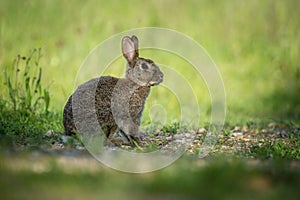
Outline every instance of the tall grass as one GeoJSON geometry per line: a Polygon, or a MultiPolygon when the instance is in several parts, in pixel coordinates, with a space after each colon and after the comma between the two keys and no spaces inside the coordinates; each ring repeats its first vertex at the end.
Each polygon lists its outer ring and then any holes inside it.
{"type": "Polygon", "coordinates": [[[24,147],[26,148],[39,147],[40,144],[51,142],[54,136],[46,138],[45,137],[46,132],[55,130],[56,132],[61,131],[61,114],[55,112],[49,111],[50,101],[50,93],[48,89],[42,81],[42,68],[39,64],[42,56],[40,47],[39,49],[34,49],[26,56],[17,55],[13,62],[5,68],[5,84],[7,92],[0,100],[0,148],[8,146],[24,147]]]}
{"type": "Polygon", "coordinates": [[[39,62],[42,56],[41,52],[41,48],[31,50],[27,57],[25,56],[17,55],[13,62],[12,67],[8,66],[5,71],[5,83],[9,96],[9,100],[6,101],[12,104],[13,110],[16,111],[43,112],[48,113],[50,102],[50,95],[48,89],[42,85],[41,81],[42,79],[42,69],[39,65],[39,62]]]}

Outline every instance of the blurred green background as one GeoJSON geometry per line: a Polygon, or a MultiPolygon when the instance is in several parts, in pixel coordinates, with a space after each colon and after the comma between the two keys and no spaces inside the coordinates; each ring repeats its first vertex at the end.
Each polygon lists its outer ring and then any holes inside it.
{"type": "MultiPolygon", "coordinates": [[[[123,1],[112,0],[108,1],[65,1],[47,0],[9,1],[1,0],[0,5],[0,61],[1,71],[10,66],[13,60],[17,54],[26,55],[32,48],[41,47],[43,54],[41,62],[44,72],[43,83],[48,85],[51,93],[51,105],[54,110],[61,111],[65,102],[74,89],[74,83],[80,66],[87,55],[95,46],[112,35],[131,29],[141,27],[162,27],[176,30],[191,37],[204,47],[217,65],[223,79],[227,97],[227,121],[241,122],[246,120],[281,119],[299,119],[300,115],[299,95],[300,87],[300,36],[299,32],[300,22],[299,1],[295,0],[280,1],[266,0],[243,1],[239,0],[227,1],[216,1],[212,0],[200,1],[193,0],[187,1],[172,0],[160,1],[139,1],[135,0],[123,1]]],[[[205,114],[209,116],[210,108],[210,98],[201,77],[196,77],[191,83],[205,114]]],[[[184,72],[185,65],[181,59],[172,58],[171,62],[165,59],[165,64],[169,64],[177,70],[184,72]]],[[[118,69],[117,75],[123,75],[125,64],[124,60],[116,61],[118,69]]],[[[0,75],[0,97],[5,97],[4,78],[0,75]]],[[[150,56],[154,60],[165,53],[156,52],[150,56]]],[[[153,90],[150,98],[157,99],[160,93],[153,90]]],[[[147,57],[147,51],[141,55],[147,57]]]]}
{"type": "MultiPolygon", "coordinates": [[[[145,27],[160,27],[173,29],[191,37],[204,47],[216,64],[223,79],[227,97],[227,114],[226,119],[229,124],[244,124],[250,121],[259,122],[263,121],[292,120],[299,124],[300,114],[300,23],[299,0],[229,0],[190,0],[186,1],[174,0],[122,1],[112,0],[106,1],[92,0],[88,1],[72,0],[0,0],[0,71],[12,70],[13,60],[18,54],[26,56],[32,49],[41,47],[43,56],[40,61],[40,65],[43,69],[43,86],[48,86],[51,96],[51,108],[53,112],[48,115],[23,115],[13,117],[17,112],[5,108],[1,101],[0,107],[1,111],[0,122],[5,122],[7,127],[0,127],[1,141],[5,139],[8,130],[13,134],[8,145],[1,146],[0,161],[0,185],[2,199],[52,199],[56,198],[73,199],[114,199],[118,198],[129,199],[193,199],[201,197],[207,199],[280,199],[284,198],[295,199],[299,196],[299,163],[270,161],[258,162],[254,159],[247,162],[232,159],[222,155],[218,158],[198,159],[192,156],[183,158],[170,167],[156,172],[140,175],[124,174],[104,167],[87,155],[81,156],[70,153],[68,147],[60,153],[64,155],[41,153],[40,140],[47,140],[44,136],[45,131],[50,129],[62,131],[61,118],[60,114],[68,96],[72,93],[79,68],[90,51],[101,42],[115,34],[134,28],[145,27]],[[34,144],[29,151],[24,153],[13,149],[26,148],[26,144],[34,144]]],[[[202,78],[192,70],[186,70],[189,65],[186,61],[162,51],[154,51],[142,50],[141,55],[173,68],[184,76],[188,80],[196,94],[204,116],[203,121],[209,120],[210,112],[210,97],[202,78]]],[[[153,89],[147,103],[148,107],[154,106],[159,99],[168,114],[178,115],[178,110],[174,109],[179,102],[162,87],[153,89]]],[[[120,56],[105,73],[120,76],[124,73],[125,62],[120,56]]],[[[0,100],[9,98],[5,82],[5,77],[0,75],[0,100]]],[[[161,114],[162,106],[155,106],[151,112],[161,114]]],[[[293,129],[295,134],[299,132],[299,126],[293,129]]],[[[59,139],[54,137],[48,143],[59,139]]]]}

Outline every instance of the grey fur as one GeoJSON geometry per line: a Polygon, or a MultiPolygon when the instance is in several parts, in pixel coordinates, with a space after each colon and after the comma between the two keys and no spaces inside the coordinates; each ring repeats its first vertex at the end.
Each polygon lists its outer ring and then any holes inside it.
{"type": "Polygon", "coordinates": [[[83,130],[93,130],[94,125],[92,121],[95,117],[98,123],[103,131],[107,138],[111,138],[113,134],[119,131],[126,137],[132,145],[132,139],[139,140],[138,133],[145,101],[150,91],[151,86],[157,85],[163,81],[163,74],[158,67],[152,60],[139,57],[138,46],[138,38],[135,36],[130,37],[126,36],[122,39],[122,51],[123,55],[127,61],[126,73],[124,78],[117,78],[109,76],[105,76],[93,79],[81,85],[76,90],[69,98],[65,106],[63,113],[63,122],[66,134],[69,135],[75,134],[79,130],[81,135],[80,129],[74,121],[74,104],[72,108],[72,102],[74,103],[74,99],[76,96],[76,102],[80,102],[76,106],[85,112],[76,115],[76,120],[83,120],[87,121],[86,126],[83,130]]]}

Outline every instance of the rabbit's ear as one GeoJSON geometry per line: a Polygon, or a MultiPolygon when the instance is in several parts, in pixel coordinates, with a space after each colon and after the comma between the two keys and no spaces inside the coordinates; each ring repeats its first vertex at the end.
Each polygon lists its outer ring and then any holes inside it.
{"type": "Polygon", "coordinates": [[[134,43],[134,46],[137,57],[139,55],[138,48],[138,43],[139,43],[138,39],[134,34],[131,38],[131,39],[134,43]]]}
{"type": "Polygon", "coordinates": [[[125,57],[129,64],[129,66],[133,66],[134,64],[134,62],[138,56],[138,40],[136,36],[132,36],[131,38],[127,36],[125,36],[122,40],[122,52],[124,57],[125,57]]]}

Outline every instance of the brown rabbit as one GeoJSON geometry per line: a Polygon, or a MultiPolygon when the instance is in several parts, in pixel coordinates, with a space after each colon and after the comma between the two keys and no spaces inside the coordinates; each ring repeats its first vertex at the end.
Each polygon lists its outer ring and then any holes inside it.
{"type": "MultiPolygon", "coordinates": [[[[85,121],[96,117],[97,121],[106,137],[110,139],[118,131],[133,145],[133,138],[139,143],[139,127],[141,122],[141,118],[145,102],[150,90],[150,87],[157,85],[163,81],[163,74],[158,67],[152,60],[139,57],[138,46],[138,38],[135,36],[130,37],[126,36],[122,39],[122,51],[123,55],[127,61],[126,73],[124,78],[117,78],[109,76],[104,76],[93,79],[81,85],[77,89],[69,98],[65,106],[63,113],[63,122],[66,134],[69,135],[75,134],[78,130],[78,126],[74,121],[74,104],[74,99],[80,101],[79,106],[84,113],[78,113],[76,120],[85,121]]],[[[94,125],[86,125],[85,130],[92,130],[94,125]]],[[[80,132],[80,134],[86,134],[80,132]]]]}

